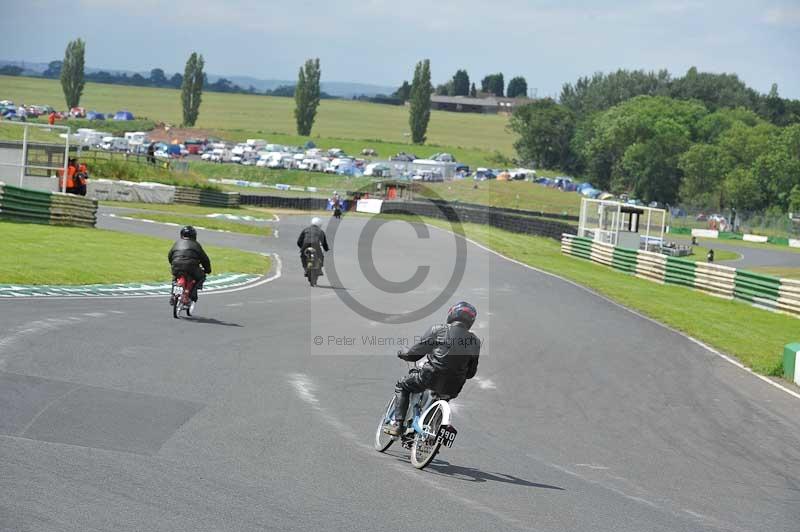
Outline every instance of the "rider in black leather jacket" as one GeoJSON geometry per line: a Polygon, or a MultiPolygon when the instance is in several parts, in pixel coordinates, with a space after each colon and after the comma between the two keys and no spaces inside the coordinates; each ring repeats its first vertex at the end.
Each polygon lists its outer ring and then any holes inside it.
{"type": "Polygon", "coordinates": [[[315,216],[311,221],[311,225],[305,228],[298,237],[297,245],[300,249],[301,263],[304,271],[306,266],[306,258],[302,251],[307,247],[312,246],[316,251],[321,263],[324,264],[324,256],[321,250],[330,251],[325,233],[321,227],[321,219],[315,216]]]}
{"type": "Polygon", "coordinates": [[[459,394],[466,380],[473,378],[476,374],[481,344],[479,339],[470,330],[478,311],[470,304],[465,302],[459,302],[448,310],[447,325],[435,325],[412,347],[405,353],[397,353],[402,360],[415,361],[428,357],[419,372],[411,373],[397,383],[395,388],[396,396],[394,419],[386,431],[392,435],[399,435],[404,430],[402,426],[408,407],[410,394],[422,392],[427,389],[431,390],[441,397],[452,399],[459,394]]]}
{"type": "Polygon", "coordinates": [[[171,268],[173,278],[177,278],[182,272],[197,281],[196,282],[191,295],[191,301],[197,301],[197,290],[202,288],[206,275],[211,273],[211,263],[208,256],[202,247],[196,240],[197,232],[192,226],[185,226],[180,231],[181,238],[175,242],[168,254],[168,258],[171,268]]]}

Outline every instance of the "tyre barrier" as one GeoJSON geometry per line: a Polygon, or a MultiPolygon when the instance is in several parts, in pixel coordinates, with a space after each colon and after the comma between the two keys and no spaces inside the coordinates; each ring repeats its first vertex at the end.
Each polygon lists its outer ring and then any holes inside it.
{"type": "Polygon", "coordinates": [[[8,185],[0,182],[0,219],[20,222],[37,223],[68,226],[94,227],[96,223],[97,201],[76,195],[27,189],[8,185]]]}
{"type": "Polygon", "coordinates": [[[672,284],[688,287],[720,298],[741,300],[759,308],[800,317],[800,280],[784,279],[711,263],[695,262],[647,251],[622,248],[565,233],[560,240],[562,253],[595,262],[644,279],[662,284],[672,284]]]}
{"type": "Polygon", "coordinates": [[[228,208],[238,208],[240,205],[240,196],[238,192],[223,192],[215,190],[194,188],[190,187],[176,187],[174,201],[175,203],[228,208]]]}

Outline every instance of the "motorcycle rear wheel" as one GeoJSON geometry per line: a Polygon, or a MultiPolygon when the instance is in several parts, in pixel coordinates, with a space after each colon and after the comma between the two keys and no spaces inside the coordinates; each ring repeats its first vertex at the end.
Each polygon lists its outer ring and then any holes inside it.
{"type": "Polygon", "coordinates": [[[427,413],[424,418],[420,422],[420,426],[424,428],[427,434],[423,435],[418,433],[416,434],[412,445],[411,454],[411,461],[413,466],[418,469],[423,469],[434,459],[440,449],[441,443],[438,438],[437,435],[443,419],[443,414],[441,406],[437,406],[427,413]]]}
{"type": "Polygon", "coordinates": [[[181,297],[179,297],[173,296],[173,317],[177,319],[178,317],[179,319],[179,307],[181,304],[181,297]]]}

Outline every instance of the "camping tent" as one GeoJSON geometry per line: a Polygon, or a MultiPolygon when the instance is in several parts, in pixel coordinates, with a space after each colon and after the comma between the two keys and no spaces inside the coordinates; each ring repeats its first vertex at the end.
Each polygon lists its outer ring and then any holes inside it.
{"type": "Polygon", "coordinates": [[[90,120],[105,120],[105,115],[102,113],[96,111],[92,111],[88,113],[87,114],[87,119],[90,120]]]}
{"type": "Polygon", "coordinates": [[[119,111],[115,114],[113,119],[116,120],[134,120],[134,116],[131,112],[123,110],[124,111],[119,111]]]}

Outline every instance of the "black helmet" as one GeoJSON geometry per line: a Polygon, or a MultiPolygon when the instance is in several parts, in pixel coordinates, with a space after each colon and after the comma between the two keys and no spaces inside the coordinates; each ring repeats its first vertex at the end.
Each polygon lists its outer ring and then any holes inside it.
{"type": "Polygon", "coordinates": [[[197,234],[196,229],[192,226],[188,225],[183,227],[180,231],[180,236],[187,239],[196,240],[197,234]]]}
{"type": "Polygon", "coordinates": [[[448,310],[447,321],[448,324],[457,321],[463,323],[468,328],[472,327],[477,315],[477,311],[475,307],[469,303],[463,301],[455,304],[448,310]]]}

